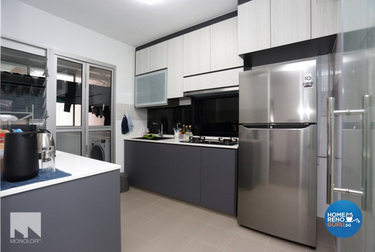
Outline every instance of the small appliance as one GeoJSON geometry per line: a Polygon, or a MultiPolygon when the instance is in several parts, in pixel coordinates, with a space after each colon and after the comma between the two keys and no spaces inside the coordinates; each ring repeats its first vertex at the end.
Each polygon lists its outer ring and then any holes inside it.
{"type": "Polygon", "coordinates": [[[3,176],[4,180],[11,182],[16,182],[30,179],[38,175],[39,169],[38,157],[37,140],[37,134],[34,132],[22,132],[18,133],[5,133],[4,159],[3,176]]]}

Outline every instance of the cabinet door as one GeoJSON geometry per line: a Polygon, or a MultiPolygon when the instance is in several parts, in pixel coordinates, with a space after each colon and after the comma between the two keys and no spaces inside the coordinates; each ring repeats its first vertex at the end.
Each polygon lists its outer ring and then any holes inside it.
{"type": "Polygon", "coordinates": [[[187,202],[195,204],[200,205],[201,190],[200,189],[200,147],[182,146],[169,145],[172,150],[168,152],[169,158],[173,163],[172,165],[173,169],[173,197],[187,202]]]}
{"type": "Polygon", "coordinates": [[[135,92],[134,100],[134,104],[136,108],[144,107],[148,107],[161,105],[165,105],[168,103],[167,100],[167,70],[161,70],[159,71],[153,72],[145,74],[138,76],[137,75],[135,79],[135,83],[134,94],[135,92]]]}
{"type": "Polygon", "coordinates": [[[310,0],[271,0],[271,47],[274,47],[297,42],[310,39],[310,0]]]}
{"type": "Polygon", "coordinates": [[[184,50],[183,46],[184,42],[183,35],[174,39],[168,40],[168,71],[167,94],[167,98],[176,98],[183,97],[183,93],[182,89],[183,85],[183,70],[184,72],[183,66],[184,50]]]}
{"type": "Polygon", "coordinates": [[[238,55],[238,46],[237,17],[235,17],[215,24],[211,26],[211,71],[219,70],[241,66],[243,65],[243,60],[238,55]]]}
{"type": "Polygon", "coordinates": [[[270,39],[271,39],[270,32],[271,23],[270,10],[270,0],[253,0],[238,6],[238,54],[243,54],[265,49],[270,48],[271,44],[270,39]]]}
{"type": "Polygon", "coordinates": [[[129,184],[168,196],[172,196],[173,189],[172,166],[170,162],[170,153],[172,153],[171,146],[167,145],[152,143],[147,143],[131,141],[125,141],[125,170],[129,176],[129,184]]]}
{"type": "Polygon", "coordinates": [[[159,70],[165,68],[167,68],[167,54],[168,56],[167,49],[167,42],[163,42],[152,46],[149,48],[150,52],[150,71],[154,71],[159,70]]]}
{"type": "Polygon", "coordinates": [[[237,165],[237,150],[210,148],[201,148],[201,206],[227,213],[232,215],[236,215],[237,183],[236,175],[237,165]]]}
{"type": "Polygon", "coordinates": [[[150,71],[150,49],[149,47],[144,49],[143,49],[136,52],[136,75],[139,75],[150,71]]]}
{"type": "Polygon", "coordinates": [[[210,70],[210,26],[188,33],[184,35],[184,76],[192,75],[211,71],[210,70]]]}
{"type": "Polygon", "coordinates": [[[239,73],[243,71],[243,67],[234,69],[205,74],[189,77],[183,79],[183,92],[201,90],[215,88],[238,86],[239,84],[239,73]]]}
{"type": "Polygon", "coordinates": [[[311,19],[312,31],[312,39],[338,33],[340,32],[339,25],[340,24],[339,15],[340,8],[339,4],[339,0],[324,0],[326,1],[318,0],[311,0],[311,11],[312,15],[311,19]]]}

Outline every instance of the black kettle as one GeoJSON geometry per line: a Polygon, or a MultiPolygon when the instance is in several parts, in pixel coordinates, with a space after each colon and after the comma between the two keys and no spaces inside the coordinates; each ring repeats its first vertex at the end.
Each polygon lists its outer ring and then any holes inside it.
{"type": "Polygon", "coordinates": [[[19,133],[5,133],[4,157],[3,176],[4,180],[11,182],[14,182],[26,180],[33,178],[38,175],[39,169],[38,153],[37,136],[37,132],[23,132],[19,133]]]}

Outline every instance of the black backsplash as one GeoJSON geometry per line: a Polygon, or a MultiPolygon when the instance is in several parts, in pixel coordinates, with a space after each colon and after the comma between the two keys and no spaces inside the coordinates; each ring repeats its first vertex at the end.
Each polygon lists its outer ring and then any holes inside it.
{"type": "Polygon", "coordinates": [[[191,106],[185,106],[162,108],[162,107],[148,109],[148,127],[151,133],[157,133],[160,125],[155,125],[152,123],[163,123],[163,130],[164,134],[173,134],[173,128],[176,128],[177,123],[188,125],[192,125],[192,130],[194,135],[207,136],[238,137],[238,122],[239,114],[238,95],[230,97],[194,98],[193,97],[191,106]]]}

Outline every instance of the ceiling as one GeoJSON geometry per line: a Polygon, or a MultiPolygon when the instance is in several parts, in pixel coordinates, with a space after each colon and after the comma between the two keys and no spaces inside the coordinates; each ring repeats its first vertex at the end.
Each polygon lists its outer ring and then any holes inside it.
{"type": "Polygon", "coordinates": [[[181,30],[236,10],[237,8],[237,0],[158,0],[161,1],[150,6],[142,1],[144,0],[65,0],[61,1],[57,0],[18,0],[22,2],[56,16],[130,45],[136,47],[181,30]]]}

